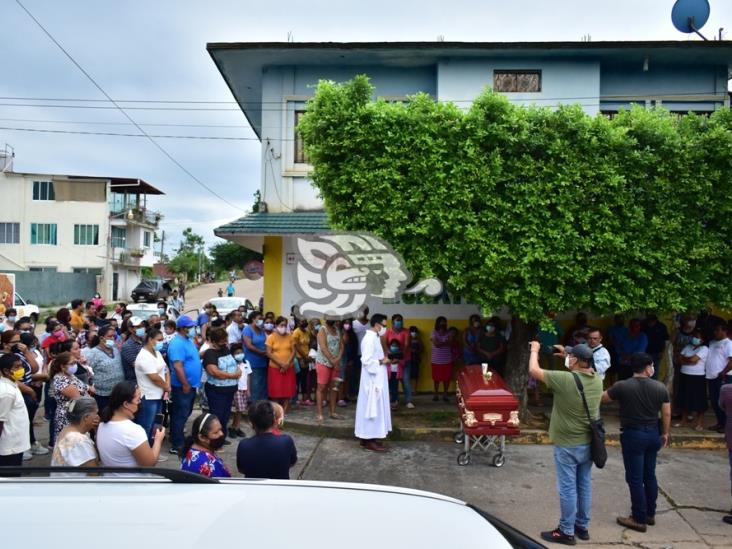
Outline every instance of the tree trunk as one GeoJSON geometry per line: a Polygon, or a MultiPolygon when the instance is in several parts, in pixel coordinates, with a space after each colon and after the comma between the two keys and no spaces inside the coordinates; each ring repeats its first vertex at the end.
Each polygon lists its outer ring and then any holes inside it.
{"type": "Polygon", "coordinates": [[[527,390],[528,374],[528,366],[530,354],[529,344],[531,340],[535,338],[537,325],[533,323],[527,323],[517,317],[512,317],[512,330],[508,345],[508,350],[506,368],[506,382],[509,388],[519,400],[519,415],[522,423],[526,423],[528,416],[527,406],[528,402],[527,390]]]}

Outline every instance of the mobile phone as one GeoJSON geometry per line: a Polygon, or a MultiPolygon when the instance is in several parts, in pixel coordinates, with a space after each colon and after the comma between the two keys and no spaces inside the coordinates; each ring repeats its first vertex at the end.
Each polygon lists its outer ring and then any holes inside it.
{"type": "Polygon", "coordinates": [[[164,419],[164,415],[161,413],[159,413],[155,415],[155,416],[153,428],[153,432],[157,432],[163,428],[164,419]]]}

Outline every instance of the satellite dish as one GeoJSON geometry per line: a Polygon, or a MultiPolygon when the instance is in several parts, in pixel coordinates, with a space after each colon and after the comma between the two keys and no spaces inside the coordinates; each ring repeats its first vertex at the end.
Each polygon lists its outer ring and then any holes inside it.
{"type": "Polygon", "coordinates": [[[710,6],[708,0],[677,0],[673,7],[671,16],[672,22],[676,29],[684,33],[695,33],[707,40],[699,31],[706,23],[710,14],[710,6]]]}

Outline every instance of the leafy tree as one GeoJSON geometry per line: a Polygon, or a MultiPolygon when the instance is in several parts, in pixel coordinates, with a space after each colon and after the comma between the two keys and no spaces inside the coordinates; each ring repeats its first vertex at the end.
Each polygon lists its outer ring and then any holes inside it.
{"type": "Polygon", "coordinates": [[[261,260],[262,256],[258,253],[232,242],[221,242],[210,248],[210,252],[214,268],[217,272],[234,269],[241,269],[245,263],[253,259],[261,260]]]}
{"type": "Polygon", "coordinates": [[[186,228],[183,232],[183,238],[180,243],[176,255],[170,262],[169,267],[173,273],[186,275],[189,280],[196,280],[198,272],[208,271],[211,267],[211,260],[206,256],[204,248],[204,238],[200,235],[195,234],[191,228],[186,228]]]}
{"type": "Polygon", "coordinates": [[[192,228],[188,227],[183,232],[183,238],[180,242],[177,253],[186,252],[196,252],[205,245],[205,241],[203,236],[194,233],[192,228]]]}
{"type": "Polygon", "coordinates": [[[253,202],[251,213],[257,213],[260,211],[260,207],[262,202],[261,198],[261,194],[260,190],[256,190],[254,194],[254,204],[253,202]]]}
{"type": "Polygon", "coordinates": [[[509,348],[507,379],[525,411],[528,343],[548,311],[590,310],[600,315],[637,310],[674,311],[714,305],[732,306],[729,284],[732,261],[732,112],[720,109],[707,119],[692,115],[676,117],[663,110],[635,108],[620,113],[611,120],[603,116],[590,117],[578,106],[562,106],[556,109],[514,106],[503,97],[487,90],[465,111],[449,103],[437,103],[426,94],[417,94],[404,104],[372,99],[374,90],[364,75],[342,85],[322,80],[298,126],[314,168],[312,179],[324,200],[332,226],[347,230],[367,230],[386,238],[404,257],[415,276],[438,276],[457,293],[486,310],[509,309],[515,325],[509,348]]]}

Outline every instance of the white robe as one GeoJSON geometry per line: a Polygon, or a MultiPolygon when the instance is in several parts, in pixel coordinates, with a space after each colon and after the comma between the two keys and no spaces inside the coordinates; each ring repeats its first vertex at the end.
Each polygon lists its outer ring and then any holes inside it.
{"type": "Polygon", "coordinates": [[[390,402],[388,387],[388,366],[380,363],[384,356],[383,350],[379,336],[372,330],[368,330],[361,343],[361,357],[362,367],[355,422],[355,437],[362,439],[376,439],[385,438],[392,428],[390,402]]]}

